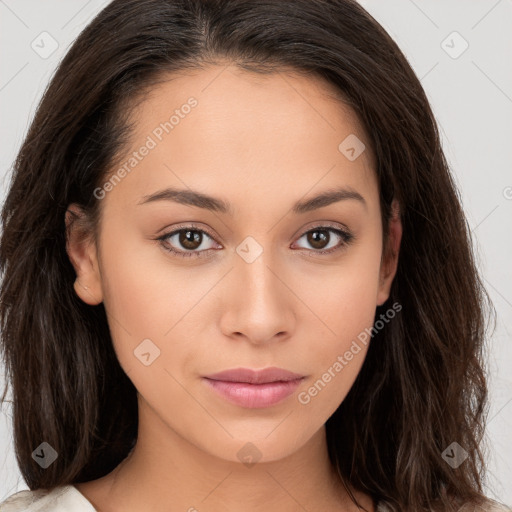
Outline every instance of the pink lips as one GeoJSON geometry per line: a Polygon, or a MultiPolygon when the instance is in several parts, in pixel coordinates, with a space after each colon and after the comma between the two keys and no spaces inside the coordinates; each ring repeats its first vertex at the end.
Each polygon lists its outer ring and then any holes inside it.
{"type": "Polygon", "coordinates": [[[203,377],[205,382],[214,390],[231,402],[247,408],[259,408],[274,405],[293,393],[305,376],[274,367],[258,371],[247,368],[238,368],[221,372],[203,377]]]}

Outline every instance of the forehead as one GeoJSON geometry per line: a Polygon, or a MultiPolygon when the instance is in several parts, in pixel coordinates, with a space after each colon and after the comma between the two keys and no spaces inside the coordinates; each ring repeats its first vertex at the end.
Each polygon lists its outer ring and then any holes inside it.
{"type": "Polygon", "coordinates": [[[316,185],[330,187],[345,184],[353,187],[374,188],[373,159],[366,134],[353,110],[341,101],[341,95],[334,86],[319,78],[290,71],[261,74],[241,70],[231,64],[188,71],[162,77],[159,83],[151,88],[132,114],[134,126],[130,148],[117,165],[126,164],[136,151],[144,146],[151,147],[135,164],[112,195],[123,195],[130,204],[164,185],[207,190],[213,195],[222,196],[243,187],[246,198],[252,187],[260,196],[263,189],[270,194],[274,191],[284,193],[288,191],[295,201],[316,185]],[[363,142],[367,148],[352,162],[342,151],[345,140],[363,142]]]}
{"type": "Polygon", "coordinates": [[[223,134],[238,134],[241,127],[254,136],[260,129],[265,129],[266,133],[279,132],[282,138],[291,138],[299,130],[311,133],[323,131],[342,132],[347,129],[366,137],[365,131],[358,117],[345,101],[343,93],[331,83],[321,77],[296,70],[286,70],[270,73],[259,73],[243,70],[232,64],[212,65],[201,69],[185,70],[171,74],[163,74],[155,85],[145,91],[143,99],[134,111],[131,121],[136,123],[136,133],[138,137],[151,132],[155,125],[169,120],[174,112],[184,119],[181,109],[191,97],[199,104],[190,114],[185,111],[185,116],[193,119],[187,123],[206,129],[213,125],[222,128],[223,134]],[[284,132],[279,130],[284,126],[288,129],[284,132]],[[295,123],[291,126],[289,119],[295,123]]]}

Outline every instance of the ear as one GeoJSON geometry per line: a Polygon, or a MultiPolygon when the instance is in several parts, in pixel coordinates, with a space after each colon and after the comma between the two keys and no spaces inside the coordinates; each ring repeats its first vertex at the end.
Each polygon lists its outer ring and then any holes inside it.
{"type": "Polygon", "coordinates": [[[90,305],[97,305],[103,301],[103,293],[101,283],[101,277],[97,257],[97,250],[95,241],[92,232],[88,229],[86,216],[80,207],[75,204],[70,204],[65,214],[66,234],[66,250],[77,275],[74,285],[75,293],[86,303],[90,305]]]}
{"type": "Polygon", "coordinates": [[[392,213],[389,222],[389,233],[388,242],[384,248],[381,263],[379,285],[377,297],[377,305],[381,305],[389,298],[391,286],[397,270],[399,252],[402,235],[402,227],[399,204],[395,198],[392,203],[391,209],[392,213]]]}

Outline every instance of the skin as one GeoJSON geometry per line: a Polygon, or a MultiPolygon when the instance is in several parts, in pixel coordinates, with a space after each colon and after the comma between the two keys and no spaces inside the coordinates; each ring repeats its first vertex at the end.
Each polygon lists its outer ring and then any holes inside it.
{"type": "MultiPolygon", "coordinates": [[[[180,74],[156,86],[134,113],[136,124],[132,146],[121,163],[142,145],[155,128],[192,96],[199,102],[103,199],[99,241],[81,242],[73,226],[66,248],[76,271],[75,293],[90,306],[103,302],[108,315],[113,344],[121,365],[138,390],[139,418],[138,441],[132,453],[111,473],[97,480],[75,486],[99,511],[183,511],[236,512],[242,505],[245,512],[316,510],[358,511],[328,460],[324,423],[344,399],[361,369],[368,347],[360,343],[361,349],[306,405],[298,400],[350,347],[359,334],[373,325],[375,308],[387,300],[396,268],[402,228],[398,217],[390,222],[393,253],[383,259],[383,240],[377,180],[367,138],[353,111],[335,98],[335,91],[322,80],[289,72],[257,75],[228,64],[180,74]],[[201,376],[236,367],[264,368],[270,366],[285,368],[305,376],[297,391],[281,402],[268,408],[250,409],[229,403],[206,386],[201,376]],[[233,216],[165,200],[139,205],[143,197],[170,186],[200,191],[232,203],[233,216]],[[211,258],[181,258],[165,251],[164,245],[186,252],[177,235],[160,242],[154,239],[192,222],[208,232],[194,247],[194,252],[210,249],[211,258]],[[349,198],[307,213],[291,213],[294,202],[310,198],[332,187],[349,187],[363,196],[365,203],[349,198]],[[327,223],[349,231],[355,238],[347,246],[335,232],[321,232],[331,239],[316,247],[305,232],[327,223]],[[160,349],[160,355],[147,367],[133,354],[138,345],[148,337],[160,349]],[[352,162],[337,147],[351,133],[366,144],[366,150],[352,162]],[[250,235],[264,251],[250,264],[235,250],[250,235]],[[262,457],[249,468],[236,453],[250,441],[262,457]],[[338,251],[322,255],[317,251],[338,246],[338,251]]],[[[351,489],[361,505],[371,512],[375,506],[369,496],[351,489]]],[[[69,207],[80,215],[77,204],[69,207]]]]}

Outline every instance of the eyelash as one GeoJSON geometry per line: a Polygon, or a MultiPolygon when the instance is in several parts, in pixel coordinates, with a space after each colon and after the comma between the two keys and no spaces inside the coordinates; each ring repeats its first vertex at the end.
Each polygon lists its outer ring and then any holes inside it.
{"type": "MultiPolygon", "coordinates": [[[[186,258],[189,257],[207,257],[202,254],[217,250],[215,249],[208,249],[200,251],[179,251],[163,244],[166,240],[174,235],[184,231],[189,231],[198,232],[206,235],[215,241],[214,237],[206,231],[194,225],[188,225],[174,230],[159,237],[156,239],[161,242],[161,244],[164,250],[177,256],[186,258]]],[[[318,250],[301,248],[301,250],[323,255],[336,252],[348,246],[354,239],[354,235],[337,227],[326,225],[320,225],[309,229],[300,236],[299,239],[312,232],[319,231],[326,231],[333,232],[343,240],[339,246],[326,250],[318,250]]]]}

